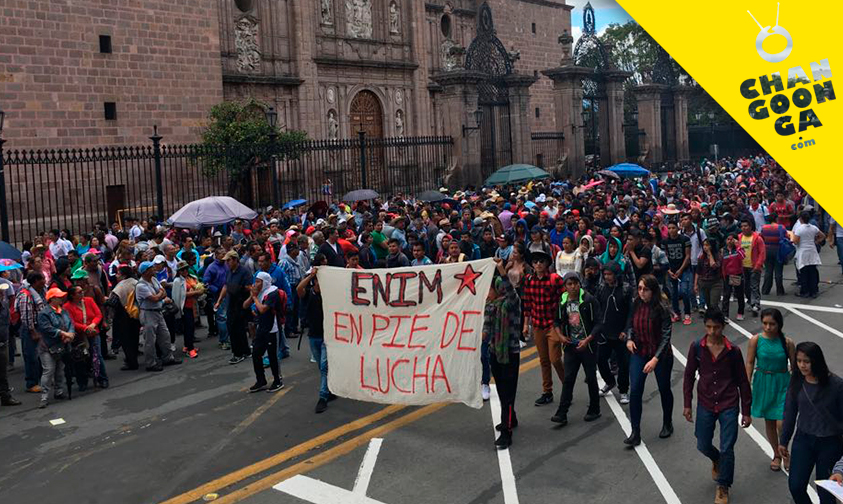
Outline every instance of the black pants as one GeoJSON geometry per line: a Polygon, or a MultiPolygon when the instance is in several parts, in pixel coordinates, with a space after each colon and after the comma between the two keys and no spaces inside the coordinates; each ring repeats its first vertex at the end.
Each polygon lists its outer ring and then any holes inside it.
{"type": "Polygon", "coordinates": [[[509,363],[503,364],[499,363],[494,353],[490,353],[490,364],[491,372],[495,380],[495,384],[501,405],[501,419],[502,431],[511,431],[514,423],[518,421],[515,411],[515,402],[519,375],[520,359],[520,353],[509,353],[509,363]]]}
{"type": "Polygon", "coordinates": [[[567,414],[572,401],[574,386],[575,386],[580,366],[582,366],[585,373],[589,396],[589,402],[588,413],[600,413],[599,391],[596,377],[597,369],[597,358],[594,349],[597,345],[593,343],[581,350],[577,350],[575,345],[566,345],[564,349],[563,362],[565,372],[559,409],[558,413],[567,414]]]}
{"type": "Polygon", "coordinates": [[[218,334],[214,310],[214,303],[218,296],[212,296],[208,295],[208,300],[205,305],[205,314],[207,319],[208,329],[208,338],[216,337],[218,334]]]}
{"type": "Polygon", "coordinates": [[[773,285],[773,280],[775,275],[776,295],[784,295],[783,274],[783,264],[779,263],[778,258],[778,247],[767,247],[766,252],[763,282],[761,293],[766,296],[770,293],[773,285]]]}
{"type": "Polygon", "coordinates": [[[738,306],[738,314],[743,315],[745,311],[745,288],[742,274],[741,277],[741,283],[736,286],[730,284],[728,277],[724,280],[722,307],[722,311],[725,316],[729,318],[730,308],[730,298],[733,292],[735,294],[738,306]]]}
{"type": "Polygon", "coordinates": [[[629,353],[626,347],[626,342],[615,339],[608,339],[602,344],[598,345],[598,354],[597,365],[601,376],[605,383],[612,386],[617,385],[621,394],[628,393],[630,384],[629,375],[629,353]],[[609,361],[614,354],[614,359],[618,366],[617,381],[613,374],[612,374],[609,361]]]}
{"type": "Polygon", "coordinates": [[[175,343],[177,331],[175,314],[168,314],[163,316],[168,330],[170,334],[170,343],[173,344],[175,343]]]}
{"type": "Polygon", "coordinates": [[[801,277],[800,294],[804,296],[809,296],[818,294],[819,276],[817,265],[810,265],[808,266],[804,266],[799,270],[801,277]]]}
{"type": "Polygon", "coordinates": [[[268,353],[268,357],[272,374],[275,382],[280,382],[279,365],[277,351],[278,333],[265,333],[258,331],[255,336],[252,354],[252,359],[257,383],[262,384],[267,383],[263,366],[263,359],[264,353],[268,353]]]}
{"type": "Polygon", "coordinates": [[[138,367],[140,324],[139,320],[130,318],[124,313],[119,313],[114,317],[113,330],[113,339],[118,340],[123,351],[124,355],[124,360],[127,367],[134,368],[138,367]]]}
{"type": "Polygon", "coordinates": [[[195,333],[195,321],[193,308],[184,308],[181,319],[182,323],[182,328],[184,336],[184,346],[189,351],[194,349],[195,333]]]}
{"type": "MultiPolygon", "coordinates": [[[[833,466],[840,458],[843,453],[843,445],[839,436],[825,437],[816,437],[797,430],[791,446],[791,469],[788,482],[791,494],[796,504],[809,504],[811,501],[806,491],[811,479],[821,480],[830,477],[833,466]],[[815,478],[811,478],[811,470],[815,470],[815,478]]],[[[835,504],[836,500],[831,494],[825,491],[818,491],[821,504],[835,504]]]]}
{"type": "Polygon", "coordinates": [[[0,345],[0,399],[6,400],[11,397],[10,387],[9,386],[7,376],[7,368],[9,356],[7,346],[9,342],[2,342],[0,345]]]}
{"type": "MultiPolygon", "coordinates": [[[[244,309],[240,306],[234,306],[230,303],[227,315],[227,327],[231,344],[232,354],[236,357],[246,357],[250,355],[247,332],[247,320],[244,315],[244,309]]],[[[232,299],[228,301],[232,304],[232,299]]]]}

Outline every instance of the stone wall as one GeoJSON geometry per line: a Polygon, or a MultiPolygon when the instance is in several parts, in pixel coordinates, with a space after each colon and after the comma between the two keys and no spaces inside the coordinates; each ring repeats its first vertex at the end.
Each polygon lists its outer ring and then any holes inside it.
{"type": "Polygon", "coordinates": [[[168,143],[194,141],[209,108],[222,99],[222,83],[217,2],[207,0],[183,0],[179,2],[151,0],[4,0],[0,8],[0,106],[6,113],[4,132],[7,148],[49,148],[148,143],[154,123],[168,143]],[[100,35],[111,35],[112,54],[100,53],[100,35]],[[116,103],[116,120],[105,120],[104,102],[116,103]]]}
{"type": "Polygon", "coordinates": [[[535,75],[540,79],[530,87],[531,103],[530,119],[533,131],[562,131],[562,126],[557,127],[553,100],[552,81],[541,74],[542,70],[558,66],[562,55],[562,48],[558,43],[558,38],[564,30],[571,31],[571,6],[556,0],[489,0],[489,4],[492,9],[498,36],[508,51],[520,51],[520,60],[515,63],[515,70],[522,74],[535,75]],[[539,108],[539,118],[534,112],[539,108]],[[535,23],[535,33],[532,32],[535,23]]]}

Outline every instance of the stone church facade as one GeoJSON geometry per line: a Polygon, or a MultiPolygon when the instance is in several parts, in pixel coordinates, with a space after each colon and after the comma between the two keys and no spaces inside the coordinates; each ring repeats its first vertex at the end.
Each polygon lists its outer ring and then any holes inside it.
{"type": "MultiPolygon", "coordinates": [[[[209,109],[218,102],[253,97],[277,109],[281,128],[306,130],[315,139],[354,137],[360,129],[375,137],[448,135],[446,103],[436,76],[460,66],[460,53],[472,43],[476,33],[482,0],[183,0],[177,3],[160,0],[6,0],[0,22],[0,108],[7,112],[4,133],[8,148],[58,148],[147,143],[155,124],[167,143],[196,142],[209,109]]],[[[558,65],[564,49],[558,43],[559,35],[571,29],[571,7],[562,0],[488,0],[498,37],[513,58],[515,74],[537,79],[529,88],[529,110],[517,110],[532,131],[563,131],[554,107],[553,81],[540,72],[558,65]]]]}

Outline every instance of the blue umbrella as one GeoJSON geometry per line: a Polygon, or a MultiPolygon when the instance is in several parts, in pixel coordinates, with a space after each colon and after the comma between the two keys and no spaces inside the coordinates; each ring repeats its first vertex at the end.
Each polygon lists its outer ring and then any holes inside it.
{"type": "Polygon", "coordinates": [[[282,209],[286,209],[295,208],[299,206],[303,205],[307,203],[307,199],[298,199],[290,201],[283,206],[282,209]]]}
{"type": "Polygon", "coordinates": [[[621,163],[608,168],[608,170],[617,174],[623,177],[640,177],[649,176],[650,172],[646,169],[636,164],[628,163],[621,163]]]}
{"type": "Polygon", "coordinates": [[[19,263],[22,261],[22,253],[12,245],[4,241],[0,241],[0,258],[5,259],[10,259],[19,263]]]}

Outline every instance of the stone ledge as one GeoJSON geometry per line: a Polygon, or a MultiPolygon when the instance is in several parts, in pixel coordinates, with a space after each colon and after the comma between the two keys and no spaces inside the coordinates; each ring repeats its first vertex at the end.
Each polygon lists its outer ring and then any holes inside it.
{"type": "Polygon", "coordinates": [[[222,74],[223,83],[237,83],[260,84],[271,84],[291,86],[298,86],[305,81],[295,76],[269,76],[255,75],[233,74],[222,74]]]}
{"type": "Polygon", "coordinates": [[[415,70],[420,66],[416,63],[397,61],[361,60],[352,60],[336,58],[322,57],[316,57],[312,60],[319,65],[324,65],[346,67],[375,68],[395,69],[404,70],[415,70]]]}

